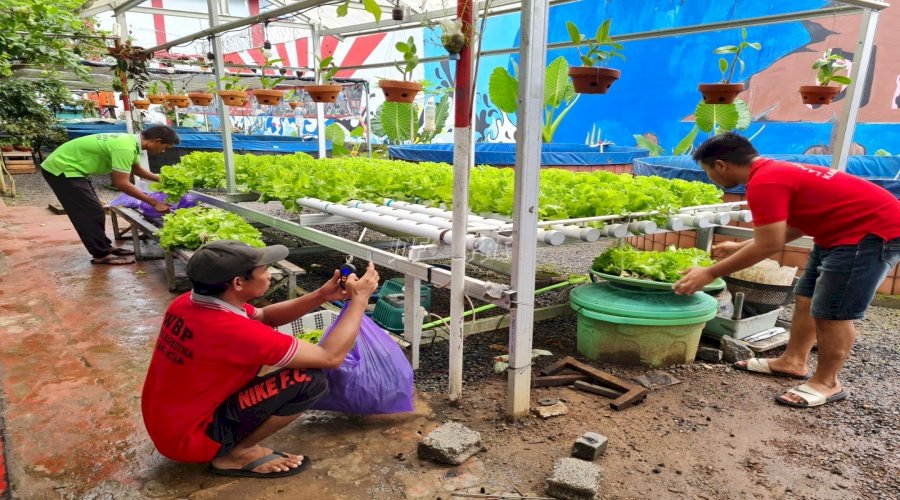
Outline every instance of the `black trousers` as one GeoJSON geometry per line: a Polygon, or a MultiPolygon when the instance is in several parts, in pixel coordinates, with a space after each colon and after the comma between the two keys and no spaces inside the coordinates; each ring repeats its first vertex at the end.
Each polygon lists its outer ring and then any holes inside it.
{"type": "Polygon", "coordinates": [[[94,258],[101,258],[107,256],[111,251],[112,243],[105,233],[105,215],[103,207],[90,181],[86,178],[68,178],[61,174],[56,176],[41,168],[41,173],[61,204],[85,247],[94,258]]]}

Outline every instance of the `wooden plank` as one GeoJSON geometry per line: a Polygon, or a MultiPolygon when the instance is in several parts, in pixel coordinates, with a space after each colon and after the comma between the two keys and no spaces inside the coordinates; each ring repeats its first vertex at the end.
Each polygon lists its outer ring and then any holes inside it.
{"type": "Polygon", "coordinates": [[[571,357],[566,357],[568,366],[580,372],[590,376],[599,382],[603,382],[611,386],[624,392],[622,396],[610,403],[612,408],[618,410],[622,410],[639,403],[645,399],[647,394],[647,389],[632,384],[612,375],[578,361],[571,357]]]}
{"type": "Polygon", "coordinates": [[[561,371],[567,367],[568,360],[572,357],[564,357],[557,361],[551,365],[541,370],[540,373],[543,375],[553,375],[561,371]]]}
{"type": "Polygon", "coordinates": [[[624,393],[601,386],[592,384],[581,380],[574,382],[574,388],[576,389],[614,399],[621,397],[624,393]]]}
{"type": "Polygon", "coordinates": [[[535,377],[532,382],[533,387],[542,387],[555,386],[568,385],[589,379],[587,375],[581,374],[563,374],[561,375],[555,375],[535,377]]]}
{"type": "MultiPolygon", "coordinates": [[[[497,330],[509,327],[510,315],[507,313],[500,316],[493,316],[475,320],[464,324],[464,335],[467,336],[474,334],[497,330]]],[[[574,311],[568,303],[534,309],[534,323],[548,319],[575,314],[574,311]]]]}
{"type": "Polygon", "coordinates": [[[620,411],[640,403],[645,399],[648,393],[647,389],[642,388],[629,391],[610,403],[610,405],[613,409],[620,411]]]}

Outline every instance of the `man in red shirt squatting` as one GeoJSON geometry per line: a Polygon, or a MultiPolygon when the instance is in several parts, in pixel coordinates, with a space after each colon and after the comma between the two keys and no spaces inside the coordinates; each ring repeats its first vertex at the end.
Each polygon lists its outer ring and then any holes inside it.
{"type": "Polygon", "coordinates": [[[258,249],[238,241],[224,240],[207,244],[196,251],[187,264],[186,271],[194,289],[176,298],[167,309],[142,392],[142,414],[149,434],[160,454],[180,462],[210,462],[209,471],[219,475],[272,478],[297,474],[309,465],[310,458],[265,448],[259,442],[292,422],[330,390],[320,369],[339,367],[355,342],[368,298],[376,288],[380,277],[371,262],[361,278],[352,273],[341,288],[340,272],[316,291],[291,300],[256,308],[246,302],[264,295],[270,284],[268,265],[288,257],[288,249],[280,244],[258,249]],[[349,307],[321,345],[313,345],[277,331],[272,327],[289,323],[329,301],[349,299],[349,307]],[[258,377],[262,365],[274,366],[279,370],[258,377]]]}
{"type": "Polygon", "coordinates": [[[713,256],[722,260],[708,268],[693,268],[683,272],[684,277],[675,284],[677,294],[693,294],[714,279],[751,266],[780,250],[785,244],[803,235],[814,237],[814,243],[804,273],[795,288],[796,301],[789,342],[781,357],[770,359],[752,359],[734,364],[740,370],[803,379],[808,375],[807,361],[813,345],[818,343],[818,367],[807,382],[777,397],[776,401],[789,406],[812,407],[847,398],[838,376],[857,335],[852,321],[862,319],[879,285],[900,259],[900,202],[887,190],[854,176],[829,168],[773,160],[761,157],[748,140],[740,135],[728,133],[709,138],[693,155],[713,182],[728,189],[744,183],[748,204],[753,216],[754,238],[741,242],[724,242],[713,247],[713,256]]]}

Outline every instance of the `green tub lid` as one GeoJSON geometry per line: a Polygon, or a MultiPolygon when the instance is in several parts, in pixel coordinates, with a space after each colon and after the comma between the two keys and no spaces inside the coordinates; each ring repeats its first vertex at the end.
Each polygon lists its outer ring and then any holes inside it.
{"type": "MultiPolygon", "coordinates": [[[[610,283],[595,283],[576,287],[570,293],[571,307],[576,310],[584,309],[588,312],[600,313],[604,315],[645,320],[696,320],[700,322],[707,320],[718,311],[718,301],[705,293],[699,292],[692,295],[677,295],[670,291],[618,287],[610,283]]],[[[680,324],[685,321],[676,321],[680,324]]]]}

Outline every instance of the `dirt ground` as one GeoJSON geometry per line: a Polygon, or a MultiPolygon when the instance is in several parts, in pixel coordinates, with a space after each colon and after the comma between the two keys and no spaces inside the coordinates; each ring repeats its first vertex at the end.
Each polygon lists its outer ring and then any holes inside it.
{"type": "MultiPolygon", "coordinates": [[[[242,499],[452,499],[466,495],[545,496],[545,483],[556,459],[569,456],[573,441],[588,430],[609,436],[608,452],[594,462],[603,470],[600,499],[682,498],[729,499],[900,499],[900,310],[872,307],[866,320],[857,324],[861,334],[843,373],[850,399],[821,408],[804,411],[776,405],[772,398],[792,385],[792,381],[736,372],[726,365],[701,363],[665,368],[682,383],[653,390],[641,405],[616,413],[604,398],[563,387],[533,389],[532,402],[544,397],[560,398],[570,413],[544,421],[533,415],[515,422],[506,419],[506,378],[492,373],[492,359],[507,342],[507,331],[471,336],[465,341],[465,384],[460,405],[450,405],[446,398],[447,344],[439,341],[422,347],[422,368],[416,373],[416,412],[402,415],[356,416],[311,412],[266,441],[273,448],[310,455],[313,467],[298,476],[277,480],[232,479],[207,475],[204,464],[176,464],[157,454],[145,432],[140,413],[140,389],[163,310],[175,296],[166,290],[161,260],[111,268],[90,265],[67,220],[36,207],[5,207],[0,203],[0,397],[4,449],[12,498],[121,499],[141,498],[242,499]],[[459,467],[444,466],[418,460],[416,444],[435,427],[453,419],[481,433],[485,448],[459,467]]],[[[574,317],[564,317],[535,325],[534,346],[554,353],[537,361],[537,369],[565,355],[577,356],[574,317]]],[[[317,264],[305,257],[309,283],[321,282],[319,274],[333,269],[331,256],[317,264]]],[[[625,379],[651,370],[591,363],[625,379]]]]}

